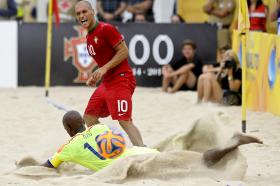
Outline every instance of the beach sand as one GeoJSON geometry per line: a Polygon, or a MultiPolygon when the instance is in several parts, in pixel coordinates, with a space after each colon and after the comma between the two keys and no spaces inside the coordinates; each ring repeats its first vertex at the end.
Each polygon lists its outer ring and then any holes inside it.
{"type": "MultiPolygon", "coordinates": [[[[44,89],[36,87],[25,87],[27,88],[7,89],[0,89],[0,118],[1,122],[0,129],[0,143],[1,147],[0,154],[1,161],[0,168],[0,186],[5,185],[86,185],[96,185],[96,180],[91,179],[92,172],[84,168],[71,164],[67,164],[58,171],[53,171],[43,167],[24,167],[18,170],[15,164],[26,158],[28,159],[27,163],[31,163],[35,160],[41,163],[45,162],[57,149],[69,139],[62,125],[61,120],[65,111],[59,109],[47,102],[44,96],[44,89]]],[[[221,113],[219,119],[228,127],[233,130],[241,131],[241,107],[226,107],[213,104],[196,105],[196,92],[192,92],[186,91],[173,94],[168,94],[161,92],[159,88],[143,88],[137,87],[133,100],[133,116],[134,122],[141,132],[146,145],[152,146],[174,134],[183,131],[196,120],[221,113]]],[[[239,148],[241,153],[246,159],[248,167],[244,178],[240,180],[220,180],[214,179],[207,174],[191,174],[181,179],[177,175],[173,178],[168,179],[161,177],[133,177],[122,182],[122,185],[145,185],[152,186],[157,185],[161,186],[172,185],[200,185],[198,186],[230,185],[275,186],[280,185],[280,117],[267,113],[247,111],[247,133],[256,136],[265,142],[263,145],[255,144],[244,145],[239,148]]],[[[91,94],[93,88],[81,87],[54,87],[50,89],[50,100],[65,108],[77,110],[83,113],[84,109],[91,94]]],[[[105,118],[100,121],[112,127],[119,127],[116,121],[112,121],[111,118],[105,118]]],[[[223,129],[216,132],[226,137],[229,131],[223,129]]],[[[120,185],[116,183],[105,183],[100,181],[98,185],[120,185]]]]}

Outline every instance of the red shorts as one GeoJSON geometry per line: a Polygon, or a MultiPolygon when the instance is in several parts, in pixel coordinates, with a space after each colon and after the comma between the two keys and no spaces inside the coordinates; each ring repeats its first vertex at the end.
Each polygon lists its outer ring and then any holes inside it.
{"type": "Polygon", "coordinates": [[[97,118],[111,116],[113,120],[123,120],[127,121],[132,119],[132,96],[136,86],[136,82],[133,76],[131,77],[119,77],[113,81],[101,83],[99,87],[95,90],[91,97],[85,110],[85,114],[97,117],[97,118]]]}

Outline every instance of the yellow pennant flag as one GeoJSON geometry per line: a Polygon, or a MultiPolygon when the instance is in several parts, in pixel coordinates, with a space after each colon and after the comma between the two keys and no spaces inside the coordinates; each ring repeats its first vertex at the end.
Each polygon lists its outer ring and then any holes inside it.
{"type": "Polygon", "coordinates": [[[239,5],[238,16],[238,32],[239,34],[244,33],[247,31],[245,30],[249,30],[250,26],[249,15],[248,11],[247,0],[239,0],[239,4],[237,5],[239,5]]]}

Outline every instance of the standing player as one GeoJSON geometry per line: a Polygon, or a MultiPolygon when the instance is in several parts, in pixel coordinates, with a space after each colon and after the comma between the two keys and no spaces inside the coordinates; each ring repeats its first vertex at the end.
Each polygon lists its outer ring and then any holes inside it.
{"type": "Polygon", "coordinates": [[[138,146],[144,146],[139,130],[134,125],[131,118],[132,112],[132,95],[136,86],[136,82],[131,69],[128,63],[128,49],[122,36],[115,27],[107,23],[99,22],[95,19],[95,13],[90,3],[87,1],[82,0],[76,4],[75,9],[76,17],[80,24],[88,31],[87,40],[87,46],[89,54],[94,58],[99,68],[94,72],[87,82],[87,86],[95,86],[97,82],[103,78],[102,82],[92,95],[89,101],[84,114],[84,119],[88,127],[99,123],[99,118],[111,115],[113,120],[118,120],[120,125],[127,133],[133,145],[138,146]]]}

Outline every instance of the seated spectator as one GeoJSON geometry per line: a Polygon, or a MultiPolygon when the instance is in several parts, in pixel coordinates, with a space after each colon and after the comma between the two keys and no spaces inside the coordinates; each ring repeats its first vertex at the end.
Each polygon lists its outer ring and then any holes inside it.
{"type": "Polygon", "coordinates": [[[1,0],[0,3],[0,20],[8,20],[12,18],[14,15],[14,18],[17,14],[17,9],[15,0],[1,0]]]}
{"type": "Polygon", "coordinates": [[[271,21],[276,21],[277,19],[278,25],[278,35],[280,35],[280,0],[277,0],[277,2],[274,9],[273,10],[270,17],[271,21]]]}
{"type": "Polygon", "coordinates": [[[267,7],[264,4],[262,0],[247,0],[249,12],[250,22],[250,30],[253,31],[257,31],[266,32],[266,22],[268,11],[267,7]]]}
{"type": "Polygon", "coordinates": [[[153,7],[153,0],[128,0],[128,5],[126,10],[130,13],[133,14],[133,22],[135,19],[136,14],[143,13],[145,16],[147,21],[150,22],[154,22],[153,7]]]}
{"type": "Polygon", "coordinates": [[[97,16],[100,21],[108,21],[106,22],[112,21],[116,21],[121,22],[122,20],[121,14],[125,11],[127,5],[126,0],[97,0],[97,12],[98,12],[97,16]]]}
{"type": "Polygon", "coordinates": [[[183,57],[181,60],[175,62],[168,65],[163,66],[162,71],[163,76],[162,85],[162,90],[165,92],[169,91],[167,92],[173,93],[177,91],[184,85],[186,85],[188,89],[196,89],[196,87],[197,79],[202,72],[202,63],[196,53],[196,44],[190,40],[185,40],[183,43],[182,47],[182,51],[183,57]],[[170,83],[172,83],[173,87],[168,90],[170,83]]]}
{"type": "Polygon", "coordinates": [[[218,62],[217,62],[213,64],[204,64],[202,70],[203,73],[217,73],[220,69],[220,62],[223,61],[224,61],[225,57],[225,52],[230,49],[232,48],[228,45],[221,47],[218,51],[218,62]]]}
{"type": "Polygon", "coordinates": [[[229,29],[232,23],[234,15],[235,9],[235,0],[208,0],[206,4],[204,5],[203,9],[205,13],[209,15],[209,18],[208,23],[215,25],[218,29],[217,34],[218,44],[218,48],[220,48],[226,45],[231,45],[231,34],[229,29]]]}
{"type": "Polygon", "coordinates": [[[225,52],[225,56],[223,60],[220,64],[219,70],[216,74],[214,73],[203,73],[199,78],[197,87],[198,93],[198,103],[205,102],[222,103],[232,105],[237,105],[241,104],[241,79],[242,71],[236,54],[232,50],[228,50],[225,52]],[[228,100],[229,94],[234,99],[228,100]]]}

